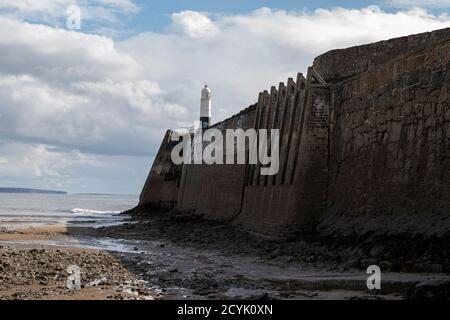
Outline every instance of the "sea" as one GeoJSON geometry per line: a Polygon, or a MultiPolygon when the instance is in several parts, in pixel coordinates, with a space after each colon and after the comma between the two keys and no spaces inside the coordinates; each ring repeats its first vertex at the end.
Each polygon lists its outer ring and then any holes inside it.
{"type": "Polygon", "coordinates": [[[15,229],[27,227],[57,226],[61,225],[71,227],[94,227],[111,226],[123,223],[127,217],[119,214],[136,206],[138,202],[138,195],[114,195],[80,194],[33,194],[24,193],[16,194],[0,193],[0,229],[15,229]]]}

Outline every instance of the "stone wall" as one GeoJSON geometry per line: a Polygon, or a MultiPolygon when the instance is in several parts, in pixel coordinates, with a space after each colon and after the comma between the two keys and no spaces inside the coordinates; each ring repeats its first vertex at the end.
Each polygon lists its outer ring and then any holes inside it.
{"type": "Polygon", "coordinates": [[[280,129],[280,172],[274,176],[261,176],[259,165],[191,165],[173,166],[170,161],[170,146],[166,142],[170,133],[166,134],[141,196],[141,204],[151,203],[176,205],[177,210],[203,214],[205,218],[226,221],[259,233],[278,235],[317,227],[321,234],[345,239],[354,234],[418,232],[448,233],[450,229],[450,46],[450,28],[438,31],[394,39],[357,47],[331,51],[316,58],[305,79],[302,75],[259,94],[258,103],[237,115],[213,126],[222,131],[228,128],[280,129]]]}
{"type": "Polygon", "coordinates": [[[244,193],[242,211],[233,223],[258,233],[276,236],[283,235],[293,230],[301,230],[318,221],[324,212],[328,170],[328,118],[331,104],[329,87],[324,83],[317,82],[319,75],[311,68],[306,79],[299,73],[296,81],[289,79],[286,86],[281,82],[277,91],[273,86],[270,93],[264,92],[259,96],[257,111],[256,128],[260,129],[264,128],[280,130],[280,165],[279,172],[273,176],[262,176],[258,165],[249,166],[244,193]]]}
{"type": "Polygon", "coordinates": [[[450,90],[450,28],[434,32],[391,40],[365,46],[330,52],[316,59],[314,67],[322,71],[328,81],[334,81],[333,90],[335,111],[333,115],[330,148],[330,168],[327,209],[327,215],[320,227],[323,231],[335,236],[356,233],[360,234],[377,232],[394,233],[405,233],[412,230],[424,233],[444,233],[450,229],[450,90]]]}
{"type": "MultiPolygon", "coordinates": [[[[232,219],[240,212],[242,202],[245,172],[245,165],[236,164],[232,165],[221,165],[192,164],[188,165],[183,165],[177,208],[180,211],[188,211],[203,215],[207,219],[226,221],[232,219]]],[[[254,124],[255,106],[250,106],[249,108],[234,116],[211,127],[220,130],[225,135],[225,130],[238,128],[245,129],[252,128],[254,124]]]]}
{"type": "Polygon", "coordinates": [[[140,206],[144,206],[152,207],[159,210],[168,210],[173,208],[177,202],[178,194],[178,187],[181,174],[181,166],[174,165],[171,160],[171,152],[173,145],[170,140],[171,130],[168,130],[163,139],[159,149],[140,195],[139,204],[140,206]]]}
{"type": "Polygon", "coordinates": [[[313,65],[314,69],[327,81],[331,83],[336,83],[355,75],[368,71],[376,70],[381,65],[392,59],[397,59],[403,55],[409,55],[417,51],[426,50],[439,44],[450,36],[450,28],[446,28],[431,32],[412,35],[349,48],[332,50],[325,53],[315,58],[313,65]]]}

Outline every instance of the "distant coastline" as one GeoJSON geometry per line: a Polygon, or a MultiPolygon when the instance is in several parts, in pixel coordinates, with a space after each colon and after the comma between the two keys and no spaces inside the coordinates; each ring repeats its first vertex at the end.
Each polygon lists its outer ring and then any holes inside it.
{"type": "Polygon", "coordinates": [[[39,189],[21,188],[10,188],[0,187],[0,193],[8,193],[21,194],[25,193],[44,194],[66,194],[68,193],[64,191],[44,190],[39,189]]]}

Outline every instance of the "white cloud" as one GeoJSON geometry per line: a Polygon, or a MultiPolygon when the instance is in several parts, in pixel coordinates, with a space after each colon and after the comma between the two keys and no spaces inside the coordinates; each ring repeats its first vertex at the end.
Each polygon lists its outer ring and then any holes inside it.
{"type": "Polygon", "coordinates": [[[165,99],[167,93],[159,87],[158,82],[146,80],[141,74],[139,63],[125,52],[119,52],[115,47],[114,41],[108,38],[15,21],[10,19],[0,18],[0,50],[2,56],[0,66],[0,135],[24,141],[43,142],[64,147],[75,148],[91,153],[126,154],[149,154],[149,150],[158,145],[163,120],[178,119],[187,113],[183,106],[165,99]]]}
{"type": "Polygon", "coordinates": [[[120,31],[124,26],[121,21],[122,17],[138,13],[141,9],[131,0],[0,0],[0,13],[22,19],[24,21],[38,21],[56,27],[66,27],[67,9],[72,5],[76,5],[80,7],[81,11],[81,25],[82,29],[97,34],[102,34],[110,36],[117,36],[127,32],[120,31]]]}
{"type": "MultiPolygon", "coordinates": [[[[62,184],[77,191],[77,185],[106,186],[117,191],[127,187],[137,192],[142,184],[165,129],[190,124],[198,118],[200,91],[206,82],[213,90],[213,120],[219,121],[256,101],[257,93],[306,69],[315,56],[328,50],[361,44],[450,26],[449,15],[434,16],[422,9],[386,13],[374,6],[365,9],[353,10],[339,8],[312,12],[295,12],[277,11],[263,8],[246,15],[215,15],[191,11],[172,14],[172,24],[162,33],[146,32],[123,41],[115,41],[110,38],[34,24],[0,16],[0,139],[0,182],[15,180],[27,185],[36,186],[40,183],[62,184]]],[[[117,5],[126,6],[128,1],[113,1],[117,5]]]]}
{"type": "Polygon", "coordinates": [[[185,11],[178,13],[174,13],[172,16],[172,29],[177,32],[181,32],[189,37],[198,38],[210,35],[214,35],[218,32],[217,28],[209,17],[205,14],[199,12],[193,11],[185,11]]]}
{"type": "Polygon", "coordinates": [[[158,146],[163,123],[165,119],[175,119],[186,113],[184,108],[172,103],[164,102],[164,96],[156,84],[148,81],[116,82],[109,80],[94,82],[73,82],[61,87],[54,86],[29,76],[9,76],[0,78],[0,99],[4,104],[0,109],[0,134],[22,141],[44,142],[62,147],[79,149],[85,152],[104,154],[148,154],[150,149],[158,146]]]}
{"type": "Polygon", "coordinates": [[[386,3],[387,4],[394,7],[405,8],[413,7],[434,8],[449,8],[450,6],[450,0],[387,0],[386,3]]]}
{"type": "Polygon", "coordinates": [[[65,9],[70,5],[73,4],[73,0],[41,0],[37,1],[33,0],[2,0],[0,3],[0,8],[7,9],[13,9],[18,10],[22,12],[39,12],[43,13],[45,12],[49,14],[53,14],[62,8],[65,9]]]}
{"type": "Polygon", "coordinates": [[[120,10],[123,13],[133,13],[139,11],[139,7],[131,0],[56,0],[2,0],[0,3],[0,9],[5,9],[16,10],[16,13],[29,14],[39,14],[43,16],[64,16],[67,8],[71,5],[78,5],[82,7],[101,8],[107,9],[116,12],[120,10]]]}
{"type": "Polygon", "coordinates": [[[56,151],[55,148],[47,145],[37,144],[7,143],[5,144],[0,144],[0,151],[4,154],[2,166],[0,166],[0,177],[9,177],[24,178],[28,177],[35,178],[64,178],[63,170],[74,165],[84,164],[94,166],[101,165],[89,157],[75,150],[70,151],[66,154],[56,151]]]}
{"type": "Polygon", "coordinates": [[[57,189],[78,192],[107,192],[124,193],[137,192],[146,177],[142,175],[142,170],[150,165],[153,157],[108,156],[84,154],[76,150],[63,150],[53,146],[38,144],[29,144],[13,142],[5,142],[0,139],[0,154],[4,155],[0,160],[0,186],[15,187],[27,187],[45,189],[57,189]]]}
{"type": "Polygon", "coordinates": [[[48,81],[54,80],[65,81],[72,79],[95,79],[109,77],[126,78],[135,77],[138,66],[136,62],[126,54],[119,53],[115,48],[114,41],[108,38],[99,36],[73,32],[62,29],[16,21],[0,17],[0,52],[2,52],[2,59],[0,59],[0,71],[4,73],[23,74],[28,74],[37,76],[48,81]]]}
{"type": "Polygon", "coordinates": [[[205,82],[213,89],[213,119],[219,120],[236,112],[254,102],[258,91],[267,89],[299,71],[305,71],[315,56],[328,50],[372,42],[399,36],[428,31],[450,26],[450,18],[446,16],[436,17],[421,9],[388,13],[375,6],[357,10],[339,8],[330,10],[321,9],[314,12],[295,12],[277,11],[266,8],[259,9],[247,15],[227,15],[213,16],[191,11],[172,14],[172,25],[166,33],[143,33],[117,45],[118,49],[127,52],[141,63],[141,67],[149,77],[156,79],[162,88],[172,92],[175,100],[189,108],[192,120],[197,116],[198,90],[205,82]],[[196,21],[202,21],[197,26],[196,21]]]}
{"type": "Polygon", "coordinates": [[[134,4],[132,0],[97,0],[98,4],[104,5],[121,10],[124,12],[135,12],[139,11],[139,7],[135,4],[134,4]]]}

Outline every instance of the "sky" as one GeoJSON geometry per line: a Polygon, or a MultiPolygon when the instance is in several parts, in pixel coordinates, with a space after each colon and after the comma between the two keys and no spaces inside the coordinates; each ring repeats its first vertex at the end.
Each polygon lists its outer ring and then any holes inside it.
{"type": "Polygon", "coordinates": [[[77,193],[111,193],[136,194],[140,192],[166,129],[192,125],[199,116],[200,91],[205,83],[213,90],[212,121],[219,121],[254,103],[260,91],[305,71],[316,56],[331,49],[348,47],[400,36],[450,27],[450,0],[312,1],[280,0],[276,1],[236,0],[166,0],[162,1],[124,0],[0,0],[0,186],[54,189],[77,193]],[[67,7],[77,5],[81,10],[81,29],[72,31],[67,26],[67,7]]]}

